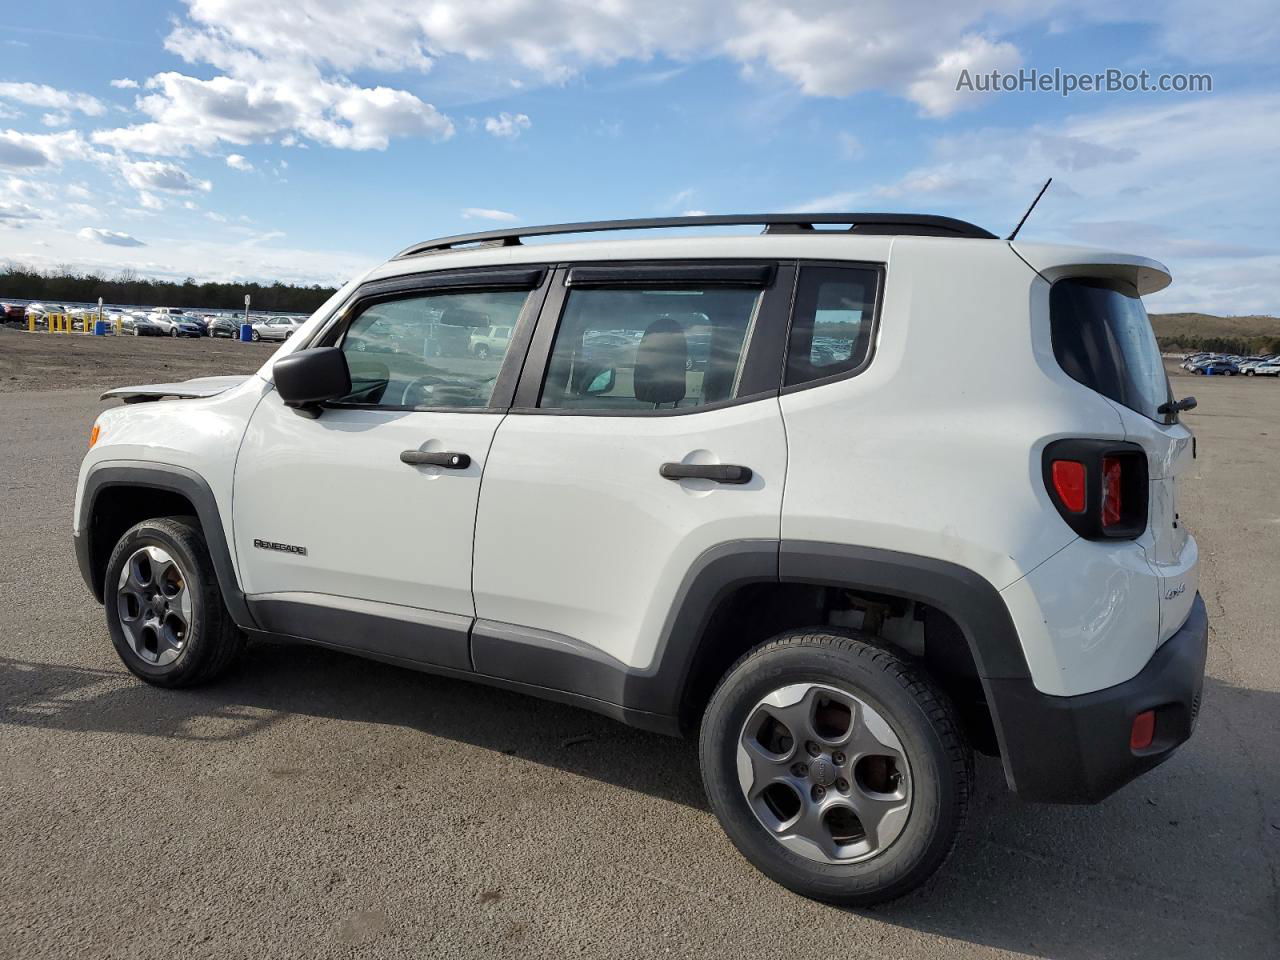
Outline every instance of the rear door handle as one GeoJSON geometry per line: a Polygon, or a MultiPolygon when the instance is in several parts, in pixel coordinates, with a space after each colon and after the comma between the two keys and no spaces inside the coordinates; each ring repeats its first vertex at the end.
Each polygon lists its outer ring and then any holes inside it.
{"type": "Polygon", "coordinates": [[[661,465],[660,475],[669,480],[696,479],[706,479],[725,484],[745,484],[751,481],[753,473],[749,467],[730,464],[689,464],[669,462],[661,465]]]}
{"type": "Polygon", "coordinates": [[[426,452],[414,449],[401,452],[400,460],[404,463],[416,466],[430,465],[459,470],[465,469],[471,465],[471,459],[468,454],[444,451],[440,452],[426,452]]]}

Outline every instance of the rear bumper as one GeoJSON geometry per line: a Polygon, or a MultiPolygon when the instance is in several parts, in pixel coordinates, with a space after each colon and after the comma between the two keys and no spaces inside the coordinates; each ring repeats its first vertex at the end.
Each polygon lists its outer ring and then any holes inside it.
{"type": "Polygon", "coordinates": [[[1029,679],[993,679],[987,681],[992,710],[1000,735],[1006,772],[1012,788],[1026,800],[1074,804],[1097,802],[1169,757],[1192,733],[1200,703],[1207,651],[1207,618],[1203,600],[1197,594],[1185,624],[1158,649],[1140,673],[1124,683],[1087,694],[1062,697],[1039,693],[1029,679]],[[1145,710],[1156,710],[1156,734],[1149,748],[1132,750],[1129,741],[1133,718],[1145,710]]]}

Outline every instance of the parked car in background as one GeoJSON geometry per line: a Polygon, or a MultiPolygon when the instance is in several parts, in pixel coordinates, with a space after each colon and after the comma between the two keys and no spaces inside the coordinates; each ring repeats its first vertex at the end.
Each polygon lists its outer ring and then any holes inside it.
{"type": "Polygon", "coordinates": [[[1276,359],[1278,355],[1262,355],[1248,358],[1239,363],[1241,373],[1247,375],[1254,375],[1254,370],[1260,365],[1276,359]]]}
{"type": "Polygon", "coordinates": [[[7,322],[12,321],[25,322],[26,314],[26,309],[24,305],[11,303],[2,303],[0,306],[0,319],[7,322]]]}
{"type": "Polygon", "coordinates": [[[168,330],[152,320],[148,315],[143,315],[125,312],[121,320],[121,330],[123,334],[135,336],[167,336],[168,330]]]}
{"type": "Polygon", "coordinates": [[[198,338],[204,335],[204,330],[200,325],[189,318],[180,310],[169,308],[160,308],[147,315],[148,319],[162,329],[166,335],[173,337],[185,337],[198,338]]]}
{"type": "Polygon", "coordinates": [[[186,314],[183,309],[170,307],[155,307],[148,313],[148,319],[162,328],[166,334],[172,337],[199,337],[204,335],[203,327],[186,314]]]}
{"type": "Polygon", "coordinates": [[[1269,376],[1276,377],[1280,376],[1280,356],[1275,356],[1253,367],[1248,373],[1253,376],[1269,376]]]}
{"type": "Polygon", "coordinates": [[[508,326],[491,326],[471,334],[471,353],[480,360],[488,359],[491,355],[504,356],[509,345],[512,328],[508,326]]]}
{"type": "Polygon", "coordinates": [[[24,317],[29,320],[34,319],[36,326],[43,326],[47,325],[47,316],[50,311],[46,305],[36,302],[32,302],[26,306],[24,313],[24,317]]]}
{"type": "Polygon", "coordinates": [[[1234,376],[1240,373],[1240,369],[1235,362],[1227,359],[1213,359],[1199,362],[1192,367],[1191,372],[1200,375],[1221,375],[1234,376]]]}
{"type": "Polygon", "coordinates": [[[241,322],[238,318],[233,317],[221,316],[210,321],[207,329],[210,337],[219,337],[238,338],[241,322]]]}
{"type": "Polygon", "coordinates": [[[304,319],[281,316],[274,316],[252,324],[252,340],[284,341],[289,338],[303,325],[304,319]]]}

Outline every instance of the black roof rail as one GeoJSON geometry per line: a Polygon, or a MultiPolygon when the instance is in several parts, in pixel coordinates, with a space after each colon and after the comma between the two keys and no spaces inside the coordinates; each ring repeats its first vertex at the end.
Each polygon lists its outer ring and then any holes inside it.
{"type": "Polygon", "coordinates": [[[847,233],[867,235],[912,235],[996,239],[994,234],[969,222],[944,216],[915,214],[877,213],[771,213],[756,214],[710,215],[592,221],[500,229],[446,237],[415,244],[398,253],[394,259],[451,250],[466,246],[516,246],[529,237],[611,231],[751,225],[763,225],[766,233],[816,233],[819,225],[848,224],[847,233]]]}

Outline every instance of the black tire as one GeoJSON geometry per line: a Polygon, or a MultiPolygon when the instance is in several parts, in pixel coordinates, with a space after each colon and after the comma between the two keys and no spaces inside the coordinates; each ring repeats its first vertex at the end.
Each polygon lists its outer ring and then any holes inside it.
{"type": "Polygon", "coordinates": [[[255,329],[253,329],[251,333],[251,340],[258,343],[262,338],[260,332],[255,329]]]}
{"type": "Polygon", "coordinates": [[[104,604],[108,628],[115,649],[125,666],[138,677],[151,684],[169,688],[190,687],[213,680],[227,669],[244,647],[245,638],[226,609],[203,534],[194,518],[166,517],[146,520],[130,528],[118,541],[108,561],[105,577],[104,604]],[[118,589],[123,569],[130,556],[143,546],[158,546],[174,559],[182,571],[195,602],[192,620],[177,658],[166,665],[158,666],[142,658],[130,645],[120,621],[118,589]]]}
{"type": "Polygon", "coordinates": [[[748,653],[729,670],[715,692],[703,717],[699,748],[704,784],[712,808],[736,848],[766,876],[804,897],[845,906],[866,906],[900,897],[926,881],[952,853],[966,818],[973,776],[973,756],[953,704],[924,673],[898,655],[856,635],[801,631],[780,635],[748,653]],[[737,767],[738,739],[752,709],[769,693],[795,683],[820,683],[851,693],[881,713],[900,740],[911,770],[912,800],[905,827],[885,849],[862,861],[822,862],[795,853],[767,831],[752,810],[739,783],[737,767]]]}

